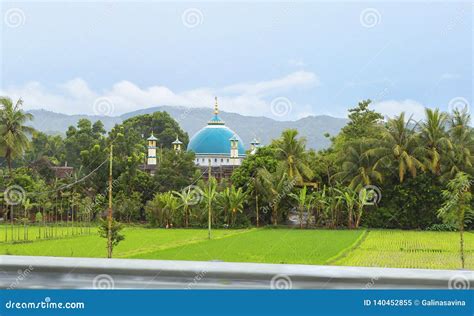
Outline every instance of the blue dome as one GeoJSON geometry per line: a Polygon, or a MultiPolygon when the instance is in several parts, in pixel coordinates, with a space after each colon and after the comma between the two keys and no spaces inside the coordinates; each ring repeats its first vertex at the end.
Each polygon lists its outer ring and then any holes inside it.
{"type": "Polygon", "coordinates": [[[239,156],[245,156],[245,151],[243,142],[240,137],[222,123],[220,124],[213,124],[211,119],[208,126],[207,126],[196,133],[191,139],[186,150],[195,152],[197,154],[205,154],[230,155],[231,145],[230,139],[234,136],[238,139],[238,148],[239,156]]]}

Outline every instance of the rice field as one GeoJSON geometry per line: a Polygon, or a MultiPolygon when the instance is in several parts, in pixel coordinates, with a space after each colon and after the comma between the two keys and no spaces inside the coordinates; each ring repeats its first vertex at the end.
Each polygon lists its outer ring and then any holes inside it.
{"type": "MultiPolygon", "coordinates": [[[[98,236],[96,227],[91,235],[62,237],[46,240],[38,240],[33,242],[19,243],[0,243],[0,255],[20,255],[43,256],[84,257],[93,257],[100,258],[106,257],[106,240],[98,236]]],[[[162,229],[150,229],[139,227],[126,227],[123,232],[125,236],[125,240],[121,242],[118,246],[114,248],[114,258],[124,258],[142,253],[147,253],[159,250],[207,240],[207,230],[199,229],[174,229],[170,230],[162,229]]],[[[216,230],[212,232],[216,239],[241,233],[248,230],[216,230]]]]}
{"type": "MultiPolygon", "coordinates": [[[[241,262],[335,265],[404,268],[460,269],[459,246],[459,234],[455,232],[436,232],[385,230],[366,231],[362,230],[311,230],[289,229],[244,229],[240,230],[222,229],[212,231],[213,238],[208,241],[206,229],[149,229],[141,227],[126,227],[124,231],[125,239],[114,250],[114,258],[128,258],[241,262]]],[[[0,226],[0,255],[26,255],[45,256],[90,257],[102,258],[106,256],[106,241],[98,236],[96,227],[92,228],[90,234],[72,236],[72,228],[59,227],[54,238],[45,240],[36,238],[39,233],[38,227],[30,227],[28,242],[14,243],[6,242],[1,238],[12,229],[8,226],[0,226]]],[[[474,270],[474,232],[465,232],[466,268],[474,270]]]]}
{"type": "MultiPolygon", "coordinates": [[[[353,251],[347,253],[345,257],[337,261],[336,264],[341,265],[377,267],[412,268],[447,269],[460,269],[459,242],[459,233],[453,232],[400,231],[398,230],[380,230],[369,232],[362,243],[353,251]]],[[[474,235],[471,231],[464,234],[465,243],[466,263],[466,268],[474,270],[474,235]]]]}
{"type": "Polygon", "coordinates": [[[248,233],[235,235],[230,237],[176,247],[132,256],[132,258],[182,260],[239,262],[312,264],[325,264],[346,251],[364,235],[365,231],[353,231],[281,229],[260,229],[248,233]]]}

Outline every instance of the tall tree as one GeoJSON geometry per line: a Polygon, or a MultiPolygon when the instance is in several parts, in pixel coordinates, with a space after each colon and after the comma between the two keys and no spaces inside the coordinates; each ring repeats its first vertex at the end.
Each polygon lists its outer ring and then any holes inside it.
{"type": "Polygon", "coordinates": [[[444,155],[445,161],[445,167],[443,171],[443,179],[453,179],[458,172],[464,172],[469,174],[473,174],[474,154],[474,131],[470,125],[471,117],[467,108],[459,110],[455,109],[450,117],[449,128],[449,136],[452,146],[452,150],[450,150],[444,155]]]}
{"type": "Polygon", "coordinates": [[[363,186],[370,185],[375,182],[382,182],[383,178],[383,173],[376,168],[376,161],[372,156],[367,154],[367,151],[371,148],[371,144],[363,140],[355,142],[347,147],[344,156],[339,157],[340,171],[332,176],[337,180],[348,183],[351,188],[359,191],[363,186]]]}
{"type": "Polygon", "coordinates": [[[33,119],[32,114],[24,112],[21,108],[23,102],[20,98],[14,105],[10,98],[6,97],[0,97],[0,103],[1,107],[0,112],[0,151],[5,158],[11,175],[12,169],[12,163],[14,158],[21,156],[29,144],[28,135],[33,133],[34,129],[31,127],[24,124],[33,119]]]}
{"type": "Polygon", "coordinates": [[[426,119],[420,124],[421,132],[421,144],[424,144],[424,163],[431,172],[436,175],[441,175],[441,161],[442,156],[448,149],[452,149],[452,144],[446,131],[446,127],[448,122],[448,118],[447,114],[442,112],[438,109],[433,110],[426,107],[425,111],[426,119]]]}
{"type": "Polygon", "coordinates": [[[406,173],[410,173],[412,177],[416,176],[418,170],[425,170],[423,163],[418,158],[417,153],[419,144],[418,141],[418,136],[415,131],[416,124],[413,122],[411,117],[406,121],[404,111],[399,116],[388,120],[380,141],[375,142],[374,147],[368,150],[367,154],[376,157],[377,161],[374,166],[375,170],[380,165],[390,170],[396,168],[399,181],[401,184],[405,177],[406,173]]]}
{"type": "Polygon", "coordinates": [[[265,211],[270,208],[272,212],[272,221],[275,226],[278,224],[278,220],[280,216],[280,206],[284,198],[290,194],[295,184],[295,180],[289,178],[285,168],[279,167],[274,173],[270,173],[267,169],[263,168],[259,170],[259,176],[261,180],[268,204],[261,209],[265,212],[265,211]]]}
{"type": "Polygon", "coordinates": [[[295,180],[298,185],[302,185],[305,180],[310,180],[313,176],[313,171],[308,167],[306,156],[306,140],[302,138],[297,139],[298,131],[294,129],[290,129],[283,131],[281,138],[275,141],[275,145],[277,152],[277,157],[281,162],[282,166],[286,169],[286,172],[290,178],[295,180]]]}

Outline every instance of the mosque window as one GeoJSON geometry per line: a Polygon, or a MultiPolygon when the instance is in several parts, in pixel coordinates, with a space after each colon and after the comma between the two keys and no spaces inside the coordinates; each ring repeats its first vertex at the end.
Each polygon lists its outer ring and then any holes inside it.
{"type": "Polygon", "coordinates": [[[229,162],[229,159],[227,159],[227,162],[229,162]]]}
{"type": "Polygon", "coordinates": [[[221,162],[222,164],[223,160],[221,157],[221,162]]]}

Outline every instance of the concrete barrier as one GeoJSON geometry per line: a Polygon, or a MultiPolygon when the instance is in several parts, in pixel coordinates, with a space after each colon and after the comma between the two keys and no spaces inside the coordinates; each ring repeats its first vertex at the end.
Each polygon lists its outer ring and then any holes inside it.
{"type": "Polygon", "coordinates": [[[0,256],[0,288],[41,289],[39,288],[60,289],[117,288],[152,289],[157,288],[180,289],[347,289],[363,289],[426,288],[430,289],[474,288],[474,271],[377,268],[285,264],[269,264],[154,260],[76,258],[19,256],[0,256]]]}

